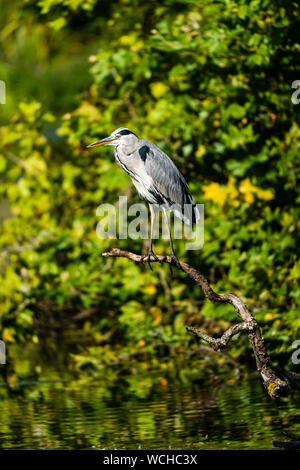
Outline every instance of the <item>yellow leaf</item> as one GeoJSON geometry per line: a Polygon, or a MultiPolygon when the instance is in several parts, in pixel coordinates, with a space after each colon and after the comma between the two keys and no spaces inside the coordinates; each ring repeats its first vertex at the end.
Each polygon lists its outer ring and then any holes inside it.
{"type": "Polygon", "coordinates": [[[300,279],[300,261],[297,261],[292,268],[290,272],[289,278],[293,280],[297,280],[300,279]]]}
{"type": "Polygon", "coordinates": [[[155,82],[150,85],[151,92],[154,97],[158,99],[159,98],[163,96],[169,89],[170,88],[163,83],[161,82],[155,82]]]}
{"type": "Polygon", "coordinates": [[[151,313],[153,317],[153,324],[155,325],[159,325],[157,324],[161,323],[162,317],[162,313],[160,308],[156,307],[152,307],[150,310],[151,313]]]}
{"type": "Polygon", "coordinates": [[[238,197],[238,192],[235,185],[236,179],[230,175],[229,180],[226,186],[226,191],[228,196],[232,199],[234,199],[238,197]]]}
{"type": "Polygon", "coordinates": [[[124,46],[128,46],[132,45],[136,42],[136,38],[135,35],[122,35],[120,39],[120,44],[124,46]]]}
{"type": "Polygon", "coordinates": [[[38,344],[39,343],[39,339],[37,335],[33,335],[32,338],[32,340],[34,344],[38,344]]]}
{"type": "Polygon", "coordinates": [[[155,285],[154,284],[150,284],[144,288],[144,293],[151,295],[155,294],[157,290],[155,285]]]}
{"type": "Polygon", "coordinates": [[[7,376],[7,382],[10,384],[14,383],[18,381],[18,378],[16,374],[12,374],[12,375],[7,376]]]}
{"type": "Polygon", "coordinates": [[[243,195],[246,202],[251,203],[254,201],[254,195],[255,195],[260,199],[266,200],[270,200],[274,198],[274,196],[271,190],[265,190],[255,186],[250,182],[249,178],[242,180],[239,187],[239,190],[243,195]]]}
{"type": "Polygon", "coordinates": [[[199,145],[197,149],[195,155],[197,156],[195,157],[201,158],[204,154],[205,156],[206,151],[206,147],[203,145],[199,145]]]}
{"type": "Polygon", "coordinates": [[[204,193],[204,199],[212,200],[222,207],[226,201],[227,197],[226,192],[218,183],[210,183],[210,184],[203,187],[204,193]]]}
{"type": "Polygon", "coordinates": [[[256,191],[257,188],[250,182],[249,178],[242,180],[239,186],[239,190],[242,194],[244,197],[245,201],[251,204],[254,200],[254,196],[253,195],[256,191]]]}
{"type": "Polygon", "coordinates": [[[271,190],[265,190],[258,188],[257,191],[257,195],[260,199],[267,200],[271,200],[275,197],[274,196],[271,190]]]}
{"type": "Polygon", "coordinates": [[[14,342],[15,340],[13,334],[14,336],[14,332],[9,328],[4,328],[2,336],[3,340],[5,343],[10,342],[14,342]]]}
{"type": "Polygon", "coordinates": [[[144,47],[144,42],[140,40],[140,41],[135,42],[131,47],[131,50],[136,51],[138,51],[144,47]]]}
{"type": "Polygon", "coordinates": [[[162,387],[166,388],[168,384],[168,381],[163,377],[160,378],[160,383],[162,387]]]}
{"type": "Polygon", "coordinates": [[[56,19],[49,22],[49,26],[55,31],[59,31],[61,29],[65,26],[67,22],[65,18],[64,17],[60,17],[56,19]]]}
{"type": "Polygon", "coordinates": [[[270,321],[280,316],[280,314],[276,313],[267,313],[266,315],[265,313],[264,320],[266,321],[270,321]]]}
{"type": "Polygon", "coordinates": [[[98,121],[100,120],[100,114],[98,108],[97,108],[93,105],[87,101],[83,100],[85,101],[82,101],[79,107],[74,113],[74,115],[78,116],[82,116],[86,117],[89,121],[89,122],[98,121]]]}

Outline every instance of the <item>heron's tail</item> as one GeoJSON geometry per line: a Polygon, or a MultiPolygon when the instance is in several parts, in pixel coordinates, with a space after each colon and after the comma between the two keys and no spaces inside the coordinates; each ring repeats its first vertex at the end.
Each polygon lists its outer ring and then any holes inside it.
{"type": "Polygon", "coordinates": [[[198,223],[200,220],[200,214],[196,204],[194,204],[192,208],[192,227],[194,224],[198,224],[198,223]]]}

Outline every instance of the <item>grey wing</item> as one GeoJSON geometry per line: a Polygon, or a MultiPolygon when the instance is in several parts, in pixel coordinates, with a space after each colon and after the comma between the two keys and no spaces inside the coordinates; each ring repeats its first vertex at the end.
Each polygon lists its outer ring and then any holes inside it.
{"type": "Polygon", "coordinates": [[[173,211],[177,217],[181,218],[186,224],[191,225],[199,221],[200,216],[193,197],[190,192],[187,184],[184,178],[171,159],[154,144],[144,140],[142,145],[139,150],[140,156],[144,162],[146,172],[151,178],[153,182],[153,193],[159,205],[165,205],[166,208],[173,211]]]}

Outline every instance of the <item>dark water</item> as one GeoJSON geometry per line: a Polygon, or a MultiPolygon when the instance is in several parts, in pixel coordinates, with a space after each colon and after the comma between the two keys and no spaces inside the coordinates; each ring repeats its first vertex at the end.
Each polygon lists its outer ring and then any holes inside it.
{"type": "Polygon", "coordinates": [[[283,429],[299,434],[299,398],[295,395],[278,403],[268,398],[257,377],[244,379],[237,387],[227,386],[189,391],[177,386],[164,390],[152,391],[147,398],[140,399],[118,390],[108,392],[100,383],[82,384],[78,382],[28,383],[18,384],[9,388],[0,386],[0,449],[7,449],[193,449],[273,449],[273,440],[281,440],[283,429]]]}

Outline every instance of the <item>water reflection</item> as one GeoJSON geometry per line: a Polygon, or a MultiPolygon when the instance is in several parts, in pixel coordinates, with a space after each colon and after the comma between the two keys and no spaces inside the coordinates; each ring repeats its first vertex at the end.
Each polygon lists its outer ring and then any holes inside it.
{"type": "Polygon", "coordinates": [[[268,398],[255,376],[254,380],[243,381],[238,387],[209,388],[192,391],[175,386],[166,391],[160,390],[154,391],[146,398],[137,398],[117,389],[108,392],[100,383],[80,385],[72,382],[22,383],[9,388],[0,386],[0,448],[5,449],[104,449],[184,449],[262,449],[273,448],[272,440],[281,439],[281,430],[289,430],[299,434],[299,410],[296,404],[296,397],[291,397],[278,403],[268,398]]]}

